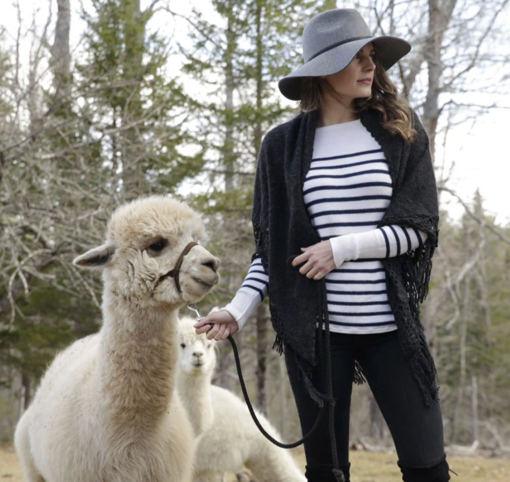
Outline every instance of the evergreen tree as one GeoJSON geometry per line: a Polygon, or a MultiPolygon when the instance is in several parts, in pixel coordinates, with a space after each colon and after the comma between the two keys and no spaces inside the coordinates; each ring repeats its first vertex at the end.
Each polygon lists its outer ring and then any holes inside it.
{"type": "Polygon", "coordinates": [[[185,177],[194,175],[201,167],[201,155],[187,156],[178,149],[184,142],[194,142],[183,129],[183,121],[187,116],[190,105],[178,81],[174,78],[168,79],[166,68],[170,61],[169,41],[151,30],[149,24],[154,14],[154,5],[141,11],[140,0],[92,0],[93,12],[84,14],[88,27],[86,34],[86,60],[77,66],[84,86],[83,98],[90,106],[90,116],[91,128],[104,138],[101,155],[103,162],[118,176],[114,180],[111,193],[123,199],[132,199],[145,194],[173,191],[185,177]]]}
{"type": "MultiPolygon", "coordinates": [[[[296,113],[295,108],[285,105],[279,92],[275,91],[275,82],[303,61],[299,38],[307,21],[322,10],[335,7],[331,1],[320,4],[312,1],[238,0],[213,0],[212,5],[221,18],[221,25],[213,24],[199,9],[194,9],[190,21],[190,37],[194,46],[190,49],[181,49],[188,59],[183,71],[196,79],[203,79],[202,84],[208,95],[196,96],[194,100],[200,108],[200,116],[197,120],[196,135],[208,141],[206,170],[212,187],[204,194],[188,196],[188,200],[209,215],[213,242],[212,248],[222,260],[223,285],[216,292],[222,303],[229,300],[240,285],[248,267],[253,250],[252,229],[249,222],[252,201],[255,166],[263,135],[271,127],[288,119],[296,113]]],[[[267,368],[267,349],[269,345],[269,318],[265,304],[257,312],[256,332],[258,409],[266,413],[265,376],[267,368]]],[[[219,384],[230,386],[230,377],[224,376],[231,361],[227,358],[228,350],[219,357],[219,384]]]]}
{"type": "Polygon", "coordinates": [[[510,322],[508,316],[508,304],[503,301],[509,298],[508,271],[501,268],[508,262],[510,247],[487,230],[485,226],[494,224],[494,218],[485,214],[482,196],[476,191],[472,203],[471,214],[465,213],[461,219],[460,227],[452,230],[450,225],[442,234],[441,250],[448,253],[448,272],[450,290],[445,291],[442,305],[438,312],[438,363],[442,394],[443,413],[448,421],[446,435],[450,443],[471,444],[477,436],[479,421],[491,424],[490,419],[508,424],[508,404],[500,397],[502,387],[510,389],[508,377],[504,375],[510,368],[510,358],[508,350],[510,343],[510,322]],[[479,398],[479,414],[473,413],[473,397],[479,398]]]}

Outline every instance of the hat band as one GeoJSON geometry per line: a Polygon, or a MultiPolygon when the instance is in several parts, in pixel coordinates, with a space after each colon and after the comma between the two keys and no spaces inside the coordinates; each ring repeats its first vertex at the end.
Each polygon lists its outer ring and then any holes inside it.
{"type": "Polygon", "coordinates": [[[323,49],[316,53],[306,61],[306,63],[317,57],[319,55],[323,53],[340,45],[354,41],[358,40],[363,39],[371,38],[371,36],[362,36],[360,37],[356,37],[341,41],[333,44],[323,49]]]}

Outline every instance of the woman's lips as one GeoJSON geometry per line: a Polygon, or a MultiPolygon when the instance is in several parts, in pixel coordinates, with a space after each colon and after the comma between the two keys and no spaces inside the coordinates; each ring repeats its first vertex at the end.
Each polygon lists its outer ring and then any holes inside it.
{"type": "Polygon", "coordinates": [[[373,82],[369,79],[365,79],[367,80],[363,80],[357,81],[363,83],[367,85],[369,85],[373,82]]]}

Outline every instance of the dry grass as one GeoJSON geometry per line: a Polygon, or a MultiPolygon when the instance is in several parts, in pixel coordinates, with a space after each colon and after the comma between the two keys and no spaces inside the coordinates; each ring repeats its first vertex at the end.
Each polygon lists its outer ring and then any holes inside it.
{"type": "MultiPolygon", "coordinates": [[[[379,453],[359,451],[354,451],[350,453],[351,469],[351,482],[394,482],[401,481],[401,473],[397,465],[397,456],[393,454],[379,453]]],[[[458,458],[448,457],[450,468],[456,472],[458,476],[451,474],[451,478],[452,482],[510,482],[510,460],[504,459],[462,458],[458,458]]],[[[302,467],[306,464],[302,452],[296,456],[302,467]]]]}
{"type": "Polygon", "coordinates": [[[23,482],[22,472],[16,455],[12,446],[2,445],[0,448],[0,480],[7,482],[23,482]]]}
{"type": "MultiPolygon", "coordinates": [[[[351,482],[396,482],[401,480],[400,472],[396,464],[396,454],[374,453],[355,451],[351,453],[352,475],[351,482]]],[[[449,458],[449,462],[452,469],[459,474],[459,478],[452,475],[452,482],[510,482],[510,460],[506,459],[458,458],[449,458]]],[[[12,446],[5,445],[0,447],[0,480],[8,482],[23,482],[21,471],[17,458],[12,446]]],[[[305,462],[302,450],[296,448],[293,452],[300,466],[304,468],[305,462]]],[[[235,477],[229,480],[235,481],[235,477]]]]}

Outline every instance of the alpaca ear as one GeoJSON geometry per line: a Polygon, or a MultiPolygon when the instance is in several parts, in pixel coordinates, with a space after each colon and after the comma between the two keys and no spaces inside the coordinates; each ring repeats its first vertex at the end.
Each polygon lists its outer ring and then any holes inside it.
{"type": "Polygon", "coordinates": [[[115,245],[108,244],[104,244],[104,245],[94,248],[79,256],[73,260],[73,264],[78,267],[91,269],[98,268],[102,268],[106,266],[111,260],[116,251],[115,245]]]}

